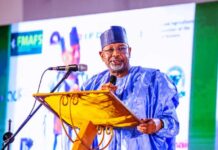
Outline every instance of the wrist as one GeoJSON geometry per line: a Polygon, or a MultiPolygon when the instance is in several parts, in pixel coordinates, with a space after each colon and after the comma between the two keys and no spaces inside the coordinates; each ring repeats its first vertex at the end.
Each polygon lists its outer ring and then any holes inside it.
{"type": "Polygon", "coordinates": [[[162,120],[160,119],[154,119],[154,122],[156,126],[156,128],[155,132],[157,132],[164,127],[164,124],[162,120]]]}

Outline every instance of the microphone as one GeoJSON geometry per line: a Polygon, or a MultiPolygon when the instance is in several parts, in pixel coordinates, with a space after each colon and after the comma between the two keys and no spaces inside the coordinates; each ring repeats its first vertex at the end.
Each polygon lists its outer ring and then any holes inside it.
{"type": "Polygon", "coordinates": [[[116,83],[117,77],[113,75],[111,75],[110,78],[110,84],[111,82],[114,86],[116,83]]]}
{"type": "Polygon", "coordinates": [[[63,66],[49,67],[48,70],[65,71],[87,71],[87,67],[88,69],[87,65],[83,64],[70,64],[72,65],[63,66]]]}

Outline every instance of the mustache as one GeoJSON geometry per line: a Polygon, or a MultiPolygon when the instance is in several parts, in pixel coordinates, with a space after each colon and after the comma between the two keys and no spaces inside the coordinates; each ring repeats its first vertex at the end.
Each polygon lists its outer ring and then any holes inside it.
{"type": "Polygon", "coordinates": [[[118,61],[122,62],[123,61],[119,58],[117,57],[113,57],[110,59],[110,63],[112,61],[118,61]]]}

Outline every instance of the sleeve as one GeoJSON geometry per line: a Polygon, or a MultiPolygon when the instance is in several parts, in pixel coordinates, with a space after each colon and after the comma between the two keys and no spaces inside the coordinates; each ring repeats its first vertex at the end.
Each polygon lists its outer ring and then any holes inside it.
{"type": "Polygon", "coordinates": [[[169,138],[176,136],[179,132],[179,122],[177,117],[176,108],[177,107],[179,103],[178,98],[178,93],[176,87],[166,75],[160,72],[157,72],[154,84],[155,93],[156,97],[156,101],[157,105],[155,112],[155,118],[160,118],[163,122],[163,128],[159,130],[156,134],[157,136],[169,138]]]}
{"type": "Polygon", "coordinates": [[[101,85],[104,83],[108,82],[109,72],[106,70],[93,76],[89,79],[81,86],[80,90],[96,90],[100,89],[101,85]]]}
{"type": "Polygon", "coordinates": [[[97,76],[96,75],[94,76],[89,79],[84,83],[82,85],[80,88],[81,91],[89,90],[93,90],[94,88],[95,83],[97,76]]]}

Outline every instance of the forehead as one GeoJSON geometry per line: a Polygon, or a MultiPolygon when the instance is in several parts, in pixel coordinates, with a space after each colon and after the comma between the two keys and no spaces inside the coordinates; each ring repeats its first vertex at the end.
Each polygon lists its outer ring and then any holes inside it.
{"type": "Polygon", "coordinates": [[[115,47],[124,46],[129,46],[125,43],[114,43],[110,44],[104,47],[103,49],[106,49],[111,47],[115,47]]]}

